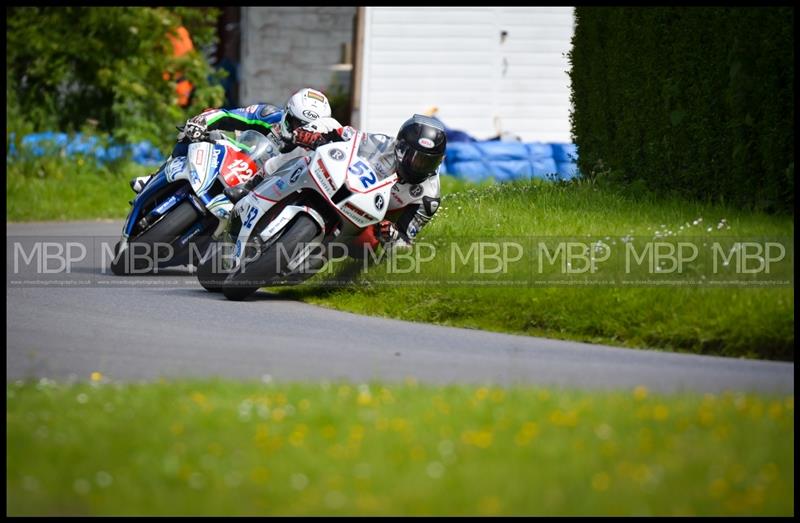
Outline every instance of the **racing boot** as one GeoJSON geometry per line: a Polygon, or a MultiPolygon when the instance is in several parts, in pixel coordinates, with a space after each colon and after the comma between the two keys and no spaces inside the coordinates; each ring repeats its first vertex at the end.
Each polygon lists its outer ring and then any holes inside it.
{"type": "Polygon", "coordinates": [[[140,193],[145,186],[150,180],[153,176],[153,174],[145,176],[137,177],[130,180],[130,185],[132,189],[136,194],[140,193]]]}

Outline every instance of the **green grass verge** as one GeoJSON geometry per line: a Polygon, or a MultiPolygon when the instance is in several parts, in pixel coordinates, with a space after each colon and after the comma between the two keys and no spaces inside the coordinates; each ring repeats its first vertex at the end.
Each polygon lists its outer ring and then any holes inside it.
{"type": "Polygon", "coordinates": [[[631,391],[587,392],[514,387],[505,389],[474,386],[422,386],[407,380],[405,384],[299,383],[246,383],[231,381],[186,381],[139,384],[107,383],[104,378],[94,383],[56,384],[50,381],[7,384],[7,514],[142,514],[621,514],[744,514],[791,515],[794,511],[794,450],[793,397],[725,393],[721,395],[657,395],[639,387],[631,391]]]}
{"type": "Polygon", "coordinates": [[[122,161],[98,167],[93,160],[67,159],[51,156],[7,163],[6,187],[7,221],[60,220],[115,218],[124,219],[130,207],[128,203],[135,195],[128,184],[131,178],[150,174],[155,168],[122,161]]]}
{"type": "MultiPolygon", "coordinates": [[[[495,287],[402,284],[410,280],[433,280],[449,272],[446,256],[422,266],[420,274],[388,275],[384,264],[369,271],[362,281],[395,281],[396,285],[379,284],[332,289],[315,285],[277,290],[287,296],[346,311],[456,326],[637,347],[645,347],[717,355],[792,360],[794,336],[794,295],[792,286],[768,288],[742,287],[655,287],[589,286],[495,287]]],[[[652,239],[656,233],[705,237],[711,240],[734,236],[743,239],[793,235],[793,217],[752,212],[732,207],[650,196],[631,196],[585,184],[560,184],[524,182],[476,187],[446,179],[442,208],[417,240],[442,243],[462,241],[463,236],[490,238],[535,236],[590,237],[621,245],[625,236],[652,239]],[[724,217],[726,226],[716,228],[724,217]]]]}

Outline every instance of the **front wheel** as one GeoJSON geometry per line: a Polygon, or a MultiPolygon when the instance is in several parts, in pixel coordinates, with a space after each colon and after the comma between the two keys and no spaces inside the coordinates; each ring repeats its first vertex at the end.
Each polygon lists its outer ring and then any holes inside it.
{"type": "Polygon", "coordinates": [[[209,245],[203,258],[198,265],[197,270],[197,276],[198,280],[203,287],[210,292],[222,292],[226,274],[223,270],[223,252],[226,247],[231,247],[227,243],[212,241],[209,245]]]}
{"type": "Polygon", "coordinates": [[[290,226],[282,233],[281,237],[262,252],[258,257],[239,267],[226,278],[223,285],[223,292],[226,298],[235,301],[241,301],[255,292],[261,287],[269,284],[281,276],[279,272],[279,244],[284,253],[295,253],[299,245],[308,243],[316,237],[319,229],[317,223],[310,217],[301,213],[290,226]]]}
{"type": "Polygon", "coordinates": [[[115,275],[122,275],[149,272],[148,269],[155,269],[155,260],[167,260],[168,254],[172,253],[172,259],[177,259],[182,252],[171,252],[169,248],[173,242],[188,230],[198,217],[198,213],[189,201],[184,201],[164,216],[151,227],[130,242],[128,247],[124,252],[119,253],[120,242],[115,246],[115,255],[110,268],[115,275]],[[145,251],[143,257],[141,250],[136,247],[142,245],[150,246],[145,251]],[[136,257],[136,252],[141,255],[136,257]]]}

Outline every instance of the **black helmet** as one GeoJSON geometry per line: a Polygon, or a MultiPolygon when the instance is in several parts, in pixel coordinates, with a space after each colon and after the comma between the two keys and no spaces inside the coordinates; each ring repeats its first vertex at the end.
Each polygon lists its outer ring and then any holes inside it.
{"type": "Polygon", "coordinates": [[[443,125],[437,120],[427,116],[416,114],[402,125],[398,133],[395,150],[398,162],[397,171],[399,177],[402,182],[416,184],[435,174],[444,157],[446,145],[446,137],[443,125]]]}

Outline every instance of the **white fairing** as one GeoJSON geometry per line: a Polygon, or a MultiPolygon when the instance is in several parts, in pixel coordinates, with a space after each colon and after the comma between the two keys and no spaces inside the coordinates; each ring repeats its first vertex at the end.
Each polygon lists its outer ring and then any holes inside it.
{"type": "MultiPolygon", "coordinates": [[[[237,238],[234,263],[238,265],[243,251],[241,247],[249,241],[255,226],[269,209],[284,198],[301,189],[311,189],[325,197],[329,204],[337,210],[344,219],[358,229],[380,222],[388,211],[392,186],[398,181],[395,174],[381,178],[374,170],[368,161],[358,155],[358,147],[362,142],[363,133],[359,133],[349,142],[338,142],[318,147],[313,156],[298,158],[285,164],[236,205],[235,210],[242,220],[242,225],[237,238]],[[334,204],[333,197],[345,185],[351,194],[334,204]]],[[[297,214],[287,215],[285,209],[259,236],[265,240],[277,233],[297,214]]],[[[313,218],[324,226],[322,219],[314,209],[302,207],[313,218]]]]}

